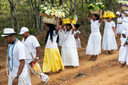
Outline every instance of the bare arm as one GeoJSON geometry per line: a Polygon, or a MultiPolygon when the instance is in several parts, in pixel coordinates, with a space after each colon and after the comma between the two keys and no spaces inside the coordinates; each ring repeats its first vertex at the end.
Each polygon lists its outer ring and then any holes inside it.
{"type": "Polygon", "coordinates": [[[36,47],[36,57],[40,56],[39,55],[39,47],[36,47]]]}
{"type": "Polygon", "coordinates": [[[103,18],[102,13],[102,9],[100,9],[100,14],[99,23],[103,22],[102,21],[102,16],[103,18]]]}
{"type": "Polygon", "coordinates": [[[46,24],[45,22],[44,25],[44,26],[47,31],[49,28],[46,24]]]}
{"type": "Polygon", "coordinates": [[[59,28],[58,18],[56,18],[56,34],[58,34],[59,28]]]}
{"type": "Polygon", "coordinates": [[[70,21],[72,28],[72,34],[73,34],[75,30],[75,26],[72,24],[72,20],[70,20],[70,21]]]}
{"type": "Polygon", "coordinates": [[[116,29],[116,27],[113,27],[113,30],[115,34],[116,39],[117,38],[116,29]]]}
{"type": "Polygon", "coordinates": [[[86,15],[86,19],[90,21],[91,19],[90,17],[89,19],[90,12],[86,15]]]}
{"type": "Polygon", "coordinates": [[[76,33],[76,35],[74,35],[75,39],[78,39],[79,35],[79,33],[76,33]]]}

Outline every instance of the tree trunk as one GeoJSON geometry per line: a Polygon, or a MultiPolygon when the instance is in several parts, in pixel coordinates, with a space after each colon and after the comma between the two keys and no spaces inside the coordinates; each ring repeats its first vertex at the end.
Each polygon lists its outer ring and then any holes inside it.
{"type": "MultiPolygon", "coordinates": [[[[12,0],[8,0],[10,5],[10,9],[11,17],[14,18],[14,19],[16,23],[17,29],[17,34],[19,30],[19,25],[17,17],[17,14],[15,8],[15,3],[14,5],[13,0],[11,1],[12,0]],[[14,16],[13,14],[14,12],[14,16]]],[[[13,24],[13,19],[11,19],[12,23],[13,24]]],[[[12,24],[13,29],[14,27],[12,24]]]]}

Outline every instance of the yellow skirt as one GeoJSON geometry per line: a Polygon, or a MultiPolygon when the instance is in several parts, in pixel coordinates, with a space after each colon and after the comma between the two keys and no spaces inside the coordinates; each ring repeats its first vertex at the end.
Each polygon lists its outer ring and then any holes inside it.
{"type": "Polygon", "coordinates": [[[64,70],[64,66],[59,52],[58,48],[52,49],[45,48],[45,54],[43,64],[43,72],[56,72],[61,69],[62,70],[64,70]]]}

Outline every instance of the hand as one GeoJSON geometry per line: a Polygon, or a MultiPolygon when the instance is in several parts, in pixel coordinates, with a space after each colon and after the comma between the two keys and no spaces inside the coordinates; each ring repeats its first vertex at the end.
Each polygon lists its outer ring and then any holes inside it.
{"type": "Polygon", "coordinates": [[[12,81],[12,85],[18,85],[19,78],[18,80],[18,78],[14,78],[13,83],[12,81]]]}
{"type": "Polygon", "coordinates": [[[35,63],[39,61],[38,60],[36,57],[34,61],[35,63]]]}

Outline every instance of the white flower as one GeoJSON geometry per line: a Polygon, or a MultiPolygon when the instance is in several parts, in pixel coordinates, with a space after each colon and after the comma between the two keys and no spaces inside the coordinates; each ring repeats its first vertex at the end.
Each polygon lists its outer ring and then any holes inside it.
{"type": "Polygon", "coordinates": [[[67,7],[67,4],[64,4],[64,7],[67,7]]]}
{"type": "Polygon", "coordinates": [[[42,8],[45,10],[47,10],[47,7],[42,8]]]}
{"type": "Polygon", "coordinates": [[[51,10],[47,10],[45,12],[48,16],[49,14],[50,16],[51,10]]]}

